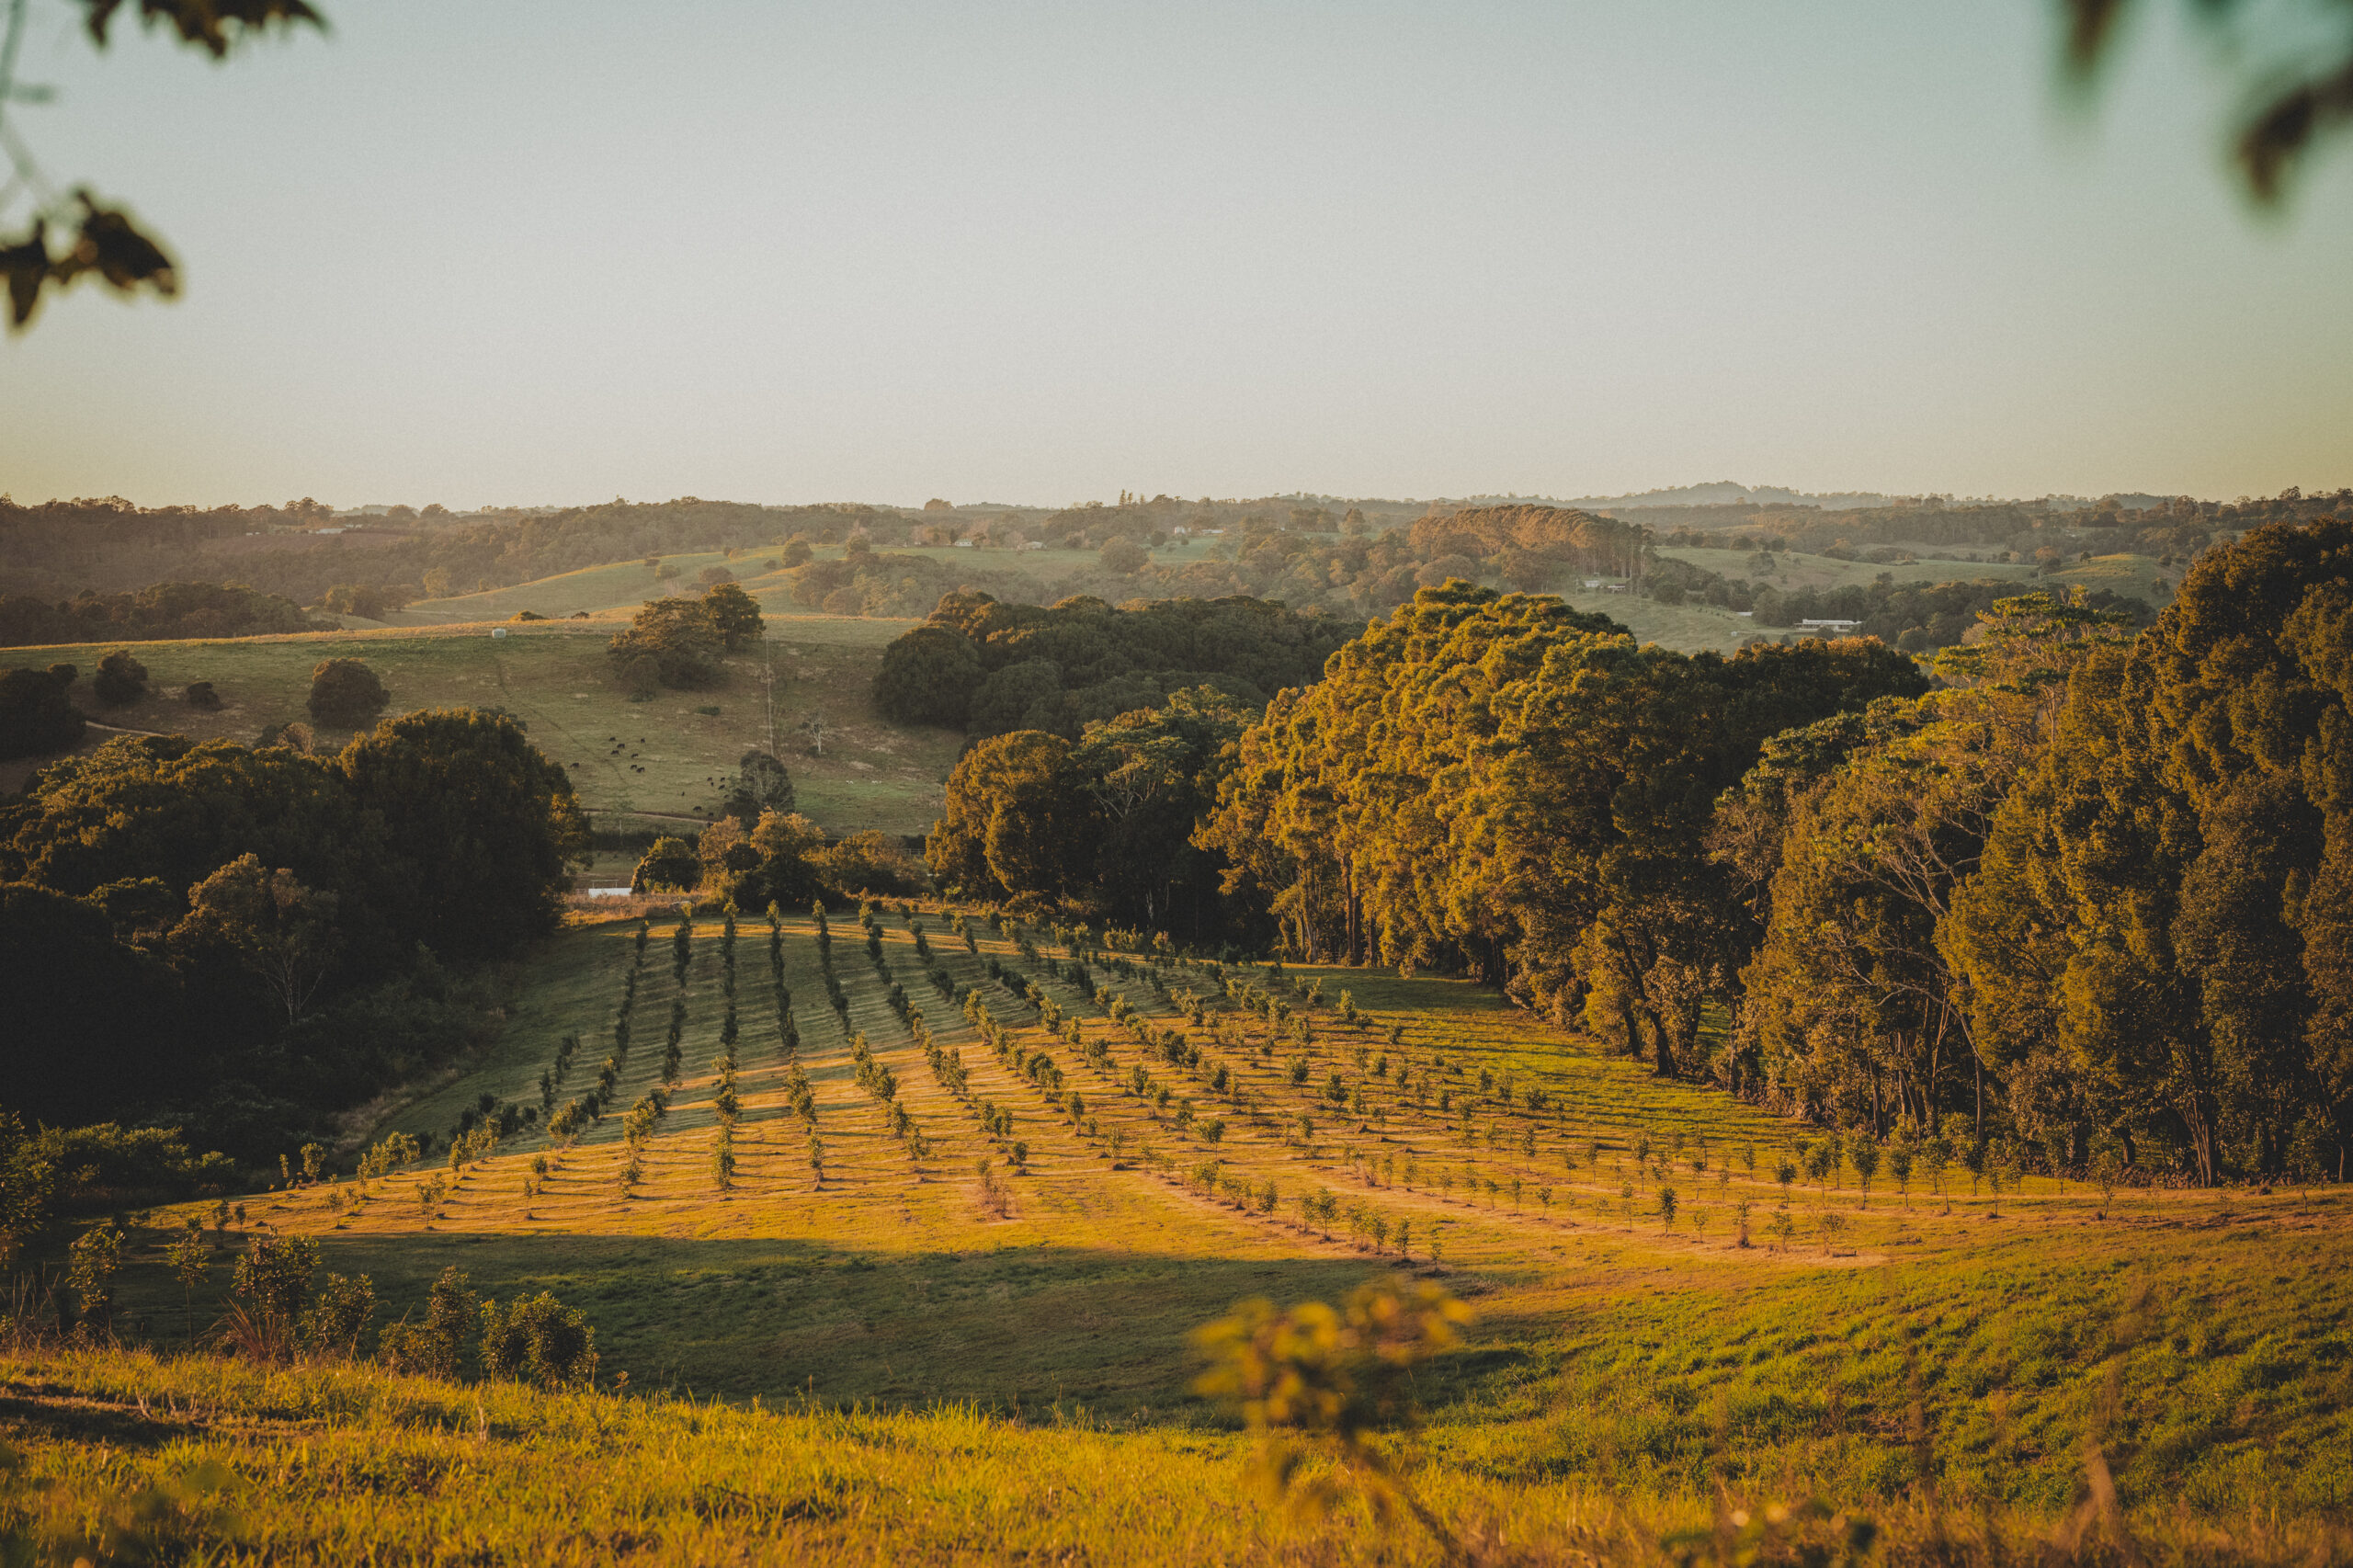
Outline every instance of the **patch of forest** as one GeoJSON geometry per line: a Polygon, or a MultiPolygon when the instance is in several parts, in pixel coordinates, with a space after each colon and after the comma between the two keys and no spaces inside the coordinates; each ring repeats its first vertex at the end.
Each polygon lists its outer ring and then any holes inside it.
{"type": "Polygon", "coordinates": [[[1335,654],[1321,683],[1284,692],[1248,723],[1203,692],[1081,732],[1014,731],[974,744],[952,775],[930,862],[950,894],[1082,910],[1203,945],[1278,946],[1296,958],[1462,971],[1654,1062],[1660,1075],[1701,1082],[1881,1141],[1956,1125],[1972,1147],[2007,1146],[2031,1168],[2076,1173],[2106,1164],[2198,1184],[2300,1172],[2343,1178],[2353,1157],[2353,520],[2268,526],[2201,555],[2153,627],[2083,596],[2005,596],[1927,670],[1876,640],[1757,643],[1729,658],[1645,646],[1555,600],[1454,584],[1426,590],[1335,654]]]}

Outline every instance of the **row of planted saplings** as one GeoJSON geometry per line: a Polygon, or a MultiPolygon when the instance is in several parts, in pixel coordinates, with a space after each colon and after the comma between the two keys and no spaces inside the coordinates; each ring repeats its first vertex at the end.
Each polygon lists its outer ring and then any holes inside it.
{"type": "MultiPolygon", "coordinates": [[[[1079,1018],[1069,1016],[1041,984],[1008,971],[1008,983],[1019,983],[1023,997],[1038,1010],[1042,1027],[1077,1050],[1082,1059],[1117,1091],[1142,1098],[1154,1120],[1167,1111],[1174,1094],[1166,1085],[1156,1084],[1141,1068],[1131,1068],[1125,1078],[1120,1077],[1106,1036],[1086,1034],[1079,1018]]],[[[1074,960],[1065,963],[1050,955],[1040,954],[1024,933],[1021,949],[1038,961],[1051,980],[1070,986],[1108,1019],[1135,1030],[1141,1019],[1120,996],[1100,990],[1084,964],[1074,960]]],[[[1108,1135],[1114,1164],[1125,1155],[1126,1131],[1114,1123],[1108,1135]]],[[[1179,1105],[1174,1116],[1180,1130],[1193,1129],[1193,1108],[1189,1098],[1179,1105]]],[[[1081,1130],[1090,1138],[1098,1135],[1095,1118],[1086,1118],[1081,1130]]],[[[1211,1138],[1222,1137],[1224,1130],[1221,1120],[1211,1138]]],[[[1068,1091],[1068,1099],[1078,1102],[1077,1091],[1068,1091]]]]}
{"type": "MultiPolygon", "coordinates": [[[[852,1029],[849,1038],[856,1086],[873,1099],[890,1134],[899,1142],[919,1183],[926,1178],[924,1162],[930,1154],[930,1142],[914,1116],[900,1099],[898,1078],[876,1058],[863,1030],[852,1029]]],[[[885,992],[886,1002],[901,1024],[919,1041],[927,1036],[923,1018],[891,970],[885,954],[882,904],[871,898],[862,901],[858,913],[865,950],[885,992]]],[[[897,912],[913,928],[919,957],[928,965],[933,960],[927,939],[910,905],[901,904],[897,912]]],[[[847,1026],[847,1006],[841,1009],[847,1026]]]]}
{"type": "MultiPolygon", "coordinates": [[[[999,1220],[1012,1216],[1014,1206],[1013,1189],[998,1176],[998,1160],[1015,1174],[1026,1169],[1030,1151],[1027,1142],[1018,1138],[1012,1110],[973,1093],[959,1050],[942,1047],[918,1016],[917,1040],[937,1080],[972,1116],[995,1153],[976,1158],[977,1200],[983,1216],[999,1220]]],[[[964,993],[964,1014],[981,1037],[1001,1059],[1009,1059],[1012,1052],[1007,1031],[989,1014],[983,998],[976,989],[964,993]]]]}
{"type": "MultiPolygon", "coordinates": [[[[1165,1066],[1184,1074],[1211,1095],[1229,1100],[1238,1113],[1250,1114],[1252,1105],[1237,1076],[1227,1064],[1205,1054],[1179,1030],[1157,1025],[1121,995],[1100,987],[1085,963],[1075,959],[1065,961],[1050,957],[1043,960],[1049,977],[1070,986],[1132,1036],[1150,1065],[1132,1063],[1120,1075],[1106,1040],[1087,1040],[1083,1050],[1091,1064],[1115,1076],[1118,1088],[1144,1101],[1154,1119],[1168,1116],[1177,1130],[1213,1144],[1223,1140],[1227,1124],[1222,1117],[1199,1118],[1193,1101],[1156,1076],[1154,1069],[1165,1066]]],[[[1115,957],[1103,960],[1107,967],[1149,984],[1165,1001],[1176,1004],[1155,965],[1138,965],[1115,957]]],[[[1040,993],[1049,1028],[1061,1027],[1060,1009],[1040,993]]],[[[1082,1040],[1074,1019],[1067,1027],[1074,1045],[1082,1040]]]]}
{"type": "MultiPolygon", "coordinates": [[[[1394,1215],[1364,1199],[1343,1199],[1323,1186],[1305,1187],[1290,1196],[1290,1204],[1298,1215],[1297,1228],[1330,1240],[1339,1236],[1380,1255],[1393,1246],[1400,1260],[1412,1260],[1414,1228],[1410,1216],[1394,1215]]],[[[1279,1217],[1285,1204],[1280,1188],[1272,1178],[1256,1180],[1229,1169],[1222,1161],[1211,1160],[1194,1165],[1183,1173],[1182,1181],[1197,1193],[1246,1213],[1270,1219],[1279,1217]]],[[[1426,1252],[1429,1261],[1438,1261],[1439,1245],[1433,1238],[1426,1252]]]]}
{"type": "MultiPolygon", "coordinates": [[[[1309,1008],[1324,1005],[1323,981],[1283,976],[1279,963],[1269,968],[1263,986],[1209,963],[1181,959],[1182,964],[1216,977],[1233,1010],[1263,1017],[1267,1032],[1258,1054],[1272,1056],[1280,1041],[1294,1039],[1304,1048],[1314,1041],[1307,1013],[1291,1007],[1293,996],[1309,1008]]],[[[1319,1089],[1311,1088],[1313,1060],[1302,1051],[1287,1062],[1289,1083],[1358,1120],[1385,1121],[1384,1107],[1369,1104],[1362,1081],[1351,1085],[1342,1072],[1334,1068],[1319,1089]]],[[[1518,1172],[1500,1178],[1466,1168],[1438,1167],[1433,1183],[1449,1199],[1458,1179],[1473,1204],[1483,1190],[1491,1208],[1506,1199],[1518,1209],[1529,1185],[1518,1172]]],[[[1498,1085],[1493,1074],[1482,1068],[1478,1097],[1464,1090],[1459,1108],[1450,1090],[1439,1088],[1435,1110],[1440,1118],[1461,1117],[1458,1135],[1467,1146],[1475,1146],[1478,1133],[1472,1118],[1484,1096],[1498,1096],[1506,1108],[1515,1102],[1515,1085],[1507,1073],[1498,1085]]],[[[1106,965],[1144,981],[1198,1026],[1212,1022],[1207,1000],[1189,991],[1172,994],[1155,962],[1142,967],[1114,957],[1106,965]]],[[[1400,1051],[1396,1085],[1400,1102],[1422,1110],[1436,1078],[1425,1068],[1417,1085],[1404,1051],[1404,1026],[1392,1024],[1387,1030],[1388,1044],[1400,1051]]],[[[1148,1050],[1157,1048],[1172,1065],[1189,1065],[1178,1053],[1188,1051],[1174,1030],[1158,1031],[1114,1004],[1114,1016],[1126,1023],[1148,1050]]],[[[1349,1164],[1370,1186],[1393,1185],[1398,1156],[1394,1151],[1365,1154],[1350,1150],[1349,1164]]],[[[1514,1136],[1490,1121],[1483,1131],[1489,1149],[1515,1145],[1525,1159],[1536,1154],[1536,1128],[1524,1124],[1514,1136]]],[[[1371,1047],[1360,1042],[1355,1048],[1357,1068],[1376,1081],[1388,1078],[1392,1064],[1386,1051],[1374,1059],[1371,1047]]],[[[1344,990],[1336,1007],[1341,1027],[1365,1028],[1374,1024],[1344,990]]],[[[1538,1085],[1522,1091],[1529,1110],[1541,1115],[1554,1099],[1538,1085]]],[[[1129,1086],[1133,1092],[1154,1092],[1144,1068],[1131,1067],[1129,1086]]],[[[1313,1140],[1313,1119],[1302,1115],[1295,1134],[1302,1142],[1313,1140]]],[[[1084,994],[1096,992],[1082,965],[1070,965],[1084,994]]],[[[1535,1187],[1536,1200],[1549,1210],[1552,1193],[1549,1186],[1535,1187]]],[[[1734,1210],[1745,1238],[1747,1207],[1745,1199],[1734,1210]]],[[[1565,1144],[1560,1152],[1565,1168],[1574,1169],[1574,1153],[1565,1144]]],[[[1409,1186],[1416,1175],[1417,1157],[1405,1154],[1409,1186]]],[[[1213,1071],[1211,1086],[1223,1090],[1222,1064],[1213,1071]]],[[[1442,1056],[1435,1063],[1438,1073],[1448,1071],[1442,1056]]],[[[1225,1043],[1224,1031],[1212,1023],[1218,1040],[1225,1043]]],[[[1719,1172],[1719,1185],[1729,1180],[1728,1173],[1719,1172]]],[[[1061,979],[1060,965],[1048,964],[1061,979]]]]}
{"type": "MultiPolygon", "coordinates": [[[[1126,1006],[1124,998],[1114,998],[1108,1008],[1156,1061],[1196,1074],[1212,1092],[1231,1098],[1237,1108],[1263,1122],[1256,1099],[1225,1063],[1205,1054],[1178,1029],[1160,1028],[1126,1006]]],[[[1269,1044],[1260,1051],[1268,1055],[1277,1032],[1296,1017],[1291,1031],[1309,1040],[1302,1013],[1294,1017],[1287,998],[1232,977],[1221,976],[1236,1008],[1263,1016],[1269,1028],[1269,1044]]],[[[1155,965],[1140,966],[1115,960],[1120,968],[1142,980],[1199,1027],[1213,1017],[1205,1000],[1189,990],[1173,994],[1155,965]]],[[[1318,1097],[1331,1101],[1335,1108],[1362,1114],[1365,1108],[1361,1085],[1350,1089],[1336,1070],[1318,1097]]],[[[1170,1091],[1154,1082],[1142,1064],[1129,1068],[1128,1089],[1152,1097],[1164,1109],[1170,1091]]],[[[1343,1026],[1367,1029],[1375,1024],[1344,991],[1336,1008],[1343,1026]]],[[[1324,1005],[1322,983],[1293,978],[1285,988],[1309,1006],[1324,1005]]],[[[1313,1118],[1303,1115],[1286,1127],[1285,1137],[1312,1145],[1315,1131],[1313,1118]]],[[[1305,1057],[1293,1057],[1288,1067],[1292,1086],[1306,1088],[1312,1066],[1305,1057]]],[[[1385,1076],[1389,1064],[1385,1054],[1376,1062],[1367,1061],[1372,1048],[1360,1043],[1356,1049],[1359,1068],[1376,1067],[1376,1076],[1385,1076]]],[[[1074,962],[1069,966],[1084,994],[1097,994],[1083,967],[1074,962]]],[[[1363,1156],[1368,1185],[1375,1185],[1378,1155],[1363,1156]]],[[[1402,1047],[1403,1026],[1392,1026],[1387,1034],[1391,1046],[1402,1047]]],[[[1212,1121],[1197,1129],[1214,1141],[1222,1125],[1212,1121]]],[[[1355,1233],[1382,1244],[1367,1224],[1355,1233]]],[[[1219,1043],[1229,1043],[1222,1029],[1212,1032],[1219,1043]]],[[[1283,984],[1279,968],[1269,978],[1274,984],[1283,984]]],[[[1349,1152],[1352,1169],[1360,1157],[1349,1152]]],[[[1302,1213],[1302,1224],[1313,1216],[1302,1213]]],[[[1179,1108],[1180,1123],[1188,1119],[1179,1108]]]]}
{"type": "MultiPolygon", "coordinates": [[[[1063,1098],[1061,1072],[1043,1052],[1029,1053],[989,1014],[983,992],[955,980],[932,947],[919,921],[911,921],[916,953],[933,987],[945,998],[960,1003],[964,1017],[1001,1062],[1034,1085],[1077,1130],[1087,1131],[1084,1101],[1074,1093],[1063,1098]]],[[[960,1051],[940,1045],[918,1010],[909,1008],[910,1029],[937,1081],[974,1117],[1000,1157],[1016,1170],[1025,1168],[1029,1152],[1027,1142],[1016,1138],[1012,1111],[974,1096],[960,1051]]],[[[977,1163],[983,1210],[1001,1218],[1011,1210],[1011,1192],[996,1180],[995,1160],[983,1155],[977,1163]]],[[[978,957],[977,921],[960,912],[949,915],[950,927],[971,953],[978,957]]],[[[1011,993],[1021,983],[1019,976],[993,954],[983,960],[987,977],[1011,993]]],[[[1002,917],[992,912],[986,921],[994,931],[1003,931],[1002,917]]]]}
{"type": "MultiPolygon", "coordinates": [[[[634,1016],[642,980],[651,931],[651,919],[641,918],[633,937],[631,964],[623,976],[622,994],[611,1026],[612,1049],[600,1066],[594,1088],[556,1108],[553,1102],[570,1074],[582,1043],[577,1036],[566,1034],[559,1040],[552,1063],[540,1077],[542,1107],[548,1109],[547,1129],[551,1141],[566,1148],[602,1118],[615,1095],[631,1046],[634,1016]]],[[[681,994],[672,998],[665,1059],[678,1051],[685,1022],[684,983],[691,937],[688,918],[682,915],[674,940],[674,972],[681,994]]]]}
{"type": "MultiPolygon", "coordinates": [[[[1199,1117],[1193,1100],[1156,1075],[1155,1068],[1173,1067],[1214,1095],[1228,1098],[1239,1113],[1248,1108],[1237,1078],[1225,1064],[1205,1055],[1178,1030],[1160,1027],[1131,1005],[1125,996],[1099,986],[1084,961],[1046,957],[1042,961],[1050,977],[1074,989],[1114,1024],[1128,1030],[1144,1055],[1144,1062],[1130,1063],[1122,1074],[1105,1037],[1085,1038],[1075,1018],[1064,1021],[1060,1007],[1038,987],[1031,990],[1048,1027],[1063,1033],[1120,1093],[1142,1099],[1154,1120],[1167,1117],[1176,1131],[1213,1144],[1222,1141],[1228,1128],[1222,1117],[1199,1117]]],[[[1102,960],[1115,971],[1142,979],[1166,998],[1166,985],[1153,965],[1138,965],[1115,958],[1102,960]]],[[[1111,1134],[1115,1161],[1123,1152],[1123,1133],[1111,1134]]]]}
{"type": "MultiPolygon", "coordinates": [[[[1301,1229],[1326,1234],[1344,1229],[1348,1240],[1379,1253],[1393,1243],[1401,1257],[1411,1257],[1412,1221],[1361,1199],[1339,1200],[1326,1188],[1314,1186],[1293,1195],[1301,1229]]],[[[1225,1064],[1207,1056],[1178,1029],[1157,1028],[1116,996],[1108,1007],[1115,1020],[1125,1024],[1142,1045],[1173,1067],[1202,1073],[1212,1092],[1233,1095],[1238,1106],[1246,1102],[1234,1076],[1225,1064]]],[[[1243,1211],[1273,1217],[1282,1204],[1279,1187],[1270,1177],[1259,1182],[1230,1170],[1222,1161],[1211,1160],[1193,1165],[1183,1176],[1188,1185],[1243,1211]]],[[[1121,963],[1120,967],[1142,979],[1198,1025],[1207,1014],[1190,991],[1173,996],[1160,975],[1151,969],[1121,963]]],[[[1345,1025],[1362,1028],[1372,1024],[1344,992],[1338,1007],[1345,1025]]],[[[1298,995],[1311,1006],[1322,1003],[1321,983],[1293,982],[1298,995]]],[[[1151,1091],[1151,1079],[1142,1065],[1130,1068],[1130,1087],[1137,1093],[1151,1091]]],[[[1366,1156],[1361,1179],[1377,1186],[1381,1155],[1366,1156]]],[[[1261,1006],[1270,1024],[1279,1024],[1285,1008],[1261,1006]]],[[[1162,1157],[1149,1162],[1174,1180],[1173,1163],[1162,1157]]],[[[1307,1076],[1294,1061],[1290,1082],[1303,1086],[1307,1076]]],[[[1392,1028],[1391,1044],[1402,1043],[1402,1027],[1392,1028]]],[[[1302,1137],[1312,1137],[1312,1122],[1302,1118],[1302,1137]]],[[[1385,1155],[1388,1171],[1394,1173],[1395,1153],[1385,1155]]],[[[1164,1106],[1167,1091],[1157,1091],[1164,1106]]],[[[1350,1154],[1352,1171],[1358,1156],[1350,1154]]]]}
{"type": "Polygon", "coordinates": [[[833,960],[833,942],[828,917],[823,903],[821,899],[813,903],[812,912],[821,977],[828,1000],[845,1033],[850,1028],[848,996],[835,970],[833,960]]]}

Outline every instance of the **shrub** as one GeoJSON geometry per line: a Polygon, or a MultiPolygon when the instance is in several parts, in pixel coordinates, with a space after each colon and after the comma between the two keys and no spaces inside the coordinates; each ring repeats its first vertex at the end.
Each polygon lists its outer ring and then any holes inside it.
{"type": "Polygon", "coordinates": [[[465,1335],[476,1317],[476,1298],[464,1273],[453,1266],[445,1268],[429,1291],[425,1323],[415,1325],[404,1321],[388,1326],[380,1338],[380,1355],[393,1369],[447,1378],[455,1377],[465,1335]]]}
{"type": "Polygon", "coordinates": [[[534,1298],[517,1297],[503,1308],[494,1300],[483,1301],[480,1356],[483,1375],[517,1379],[529,1378],[550,1387],[585,1386],[592,1381],[598,1358],[594,1347],[594,1332],[579,1311],[563,1307],[551,1293],[543,1291],[534,1298]]]}
{"type": "Polygon", "coordinates": [[[189,684],[184,690],[184,699],[190,707],[206,711],[219,710],[223,703],[211,681],[197,681],[189,684]]]}
{"type": "Polygon", "coordinates": [[[247,1251],[236,1262],[232,1289],[243,1310],[244,1348],[262,1358],[278,1358],[291,1352],[296,1327],[320,1257],[316,1242],[301,1237],[257,1234],[249,1241],[247,1251]]]}
{"type": "Polygon", "coordinates": [[[110,1225],[101,1224],[77,1236],[69,1248],[66,1288],[75,1297],[82,1331],[103,1330],[110,1317],[113,1293],[111,1280],[119,1265],[123,1233],[110,1225]]]}
{"type": "Polygon", "coordinates": [[[699,883],[703,868],[694,843],[683,838],[666,836],[654,840],[632,873],[631,888],[636,893],[662,890],[691,890],[699,883]]]}
{"type": "Polygon", "coordinates": [[[121,707],[136,701],[146,693],[147,668],[126,651],[119,651],[107,655],[101,660],[93,685],[94,695],[100,703],[108,707],[121,707]]]}
{"type": "Polygon", "coordinates": [[[306,706],[314,722],[347,729],[359,729],[371,722],[389,702],[389,695],[379,677],[360,660],[350,658],[330,658],[314,666],[312,687],[306,706]]]}
{"type": "Polygon", "coordinates": [[[301,1315],[300,1323],[301,1343],[309,1353],[317,1357],[357,1358],[359,1339],[376,1312],[376,1300],[371,1279],[364,1275],[352,1278],[330,1272],[310,1307],[301,1315]]]}

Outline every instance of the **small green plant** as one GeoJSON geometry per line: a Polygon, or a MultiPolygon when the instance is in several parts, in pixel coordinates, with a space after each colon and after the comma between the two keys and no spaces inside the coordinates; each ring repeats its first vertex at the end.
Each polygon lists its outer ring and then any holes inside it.
{"type": "Polygon", "coordinates": [[[414,1324],[404,1321],[387,1326],[380,1339],[380,1356],[394,1369],[449,1379],[456,1377],[467,1334],[477,1319],[476,1297],[467,1275],[452,1265],[444,1269],[429,1290],[424,1322],[414,1324]]]}
{"type": "Polygon", "coordinates": [[[297,1326],[319,1261],[319,1244],[307,1237],[267,1234],[252,1237],[235,1267],[232,1288],[236,1305],[232,1320],[232,1335],[240,1349],[258,1359],[283,1360],[295,1349],[297,1326]]]}
{"type": "Polygon", "coordinates": [[[1375,1435],[1415,1424],[1418,1413],[1412,1392],[1412,1369],[1451,1347],[1471,1313],[1461,1302],[1431,1284],[1405,1293],[1385,1281],[1362,1286],[1337,1307],[1313,1301],[1282,1312],[1262,1298],[1246,1301],[1194,1336],[1211,1364],[1195,1388],[1239,1415],[1256,1442],[1250,1474],[1271,1501],[1302,1517],[1324,1517],[1351,1488],[1384,1523],[1403,1511],[1427,1530],[1448,1561],[1463,1560],[1456,1537],[1410,1487],[1408,1465],[1375,1435]]]}
{"type": "Polygon", "coordinates": [[[597,1360],[594,1332],[579,1311],[564,1307],[551,1293],[543,1291],[534,1298],[518,1296],[503,1308],[493,1299],[481,1304],[482,1332],[479,1353],[483,1376],[534,1381],[549,1387],[582,1387],[593,1382],[597,1360]]]}
{"type": "Polygon", "coordinates": [[[199,1221],[192,1215],[187,1217],[182,1233],[166,1250],[165,1258],[176,1278],[183,1287],[185,1307],[188,1318],[188,1337],[192,1342],[195,1337],[192,1291],[206,1282],[210,1272],[211,1249],[199,1221]]]}
{"type": "Polygon", "coordinates": [[[102,1223],[80,1233],[69,1246],[64,1287],[74,1296],[77,1309],[76,1335],[87,1336],[105,1333],[110,1324],[113,1296],[112,1279],[119,1267],[123,1233],[111,1225],[102,1223]]]}
{"type": "Polygon", "coordinates": [[[374,1317],[377,1303],[372,1281],[365,1275],[351,1278],[330,1272],[300,1320],[300,1335],[304,1350],[313,1357],[334,1358],[357,1358],[360,1338],[374,1317]]]}

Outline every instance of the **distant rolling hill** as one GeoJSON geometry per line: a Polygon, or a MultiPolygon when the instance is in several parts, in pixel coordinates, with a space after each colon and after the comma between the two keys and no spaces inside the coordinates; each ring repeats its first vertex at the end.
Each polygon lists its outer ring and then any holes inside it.
{"type": "MultiPolygon", "coordinates": [[[[871,714],[867,697],[882,647],[911,622],[774,613],[761,648],[729,659],[729,683],[708,692],[665,691],[632,703],[609,673],[604,649],[621,618],[503,625],[485,620],[236,640],[90,643],[0,652],[0,665],[72,663],[84,672],[72,693],[77,707],[113,726],[251,743],[268,726],[308,720],[304,708],[313,665],[332,656],[361,658],[386,682],[393,712],[449,704],[501,708],[519,717],[543,753],[565,767],[599,827],[714,815],[743,753],[773,743],[795,779],[800,808],[836,835],[870,828],[907,835],[927,832],[963,737],[954,732],[890,725],[871,714]],[[122,709],[100,708],[90,687],[100,658],[123,646],[149,669],[150,695],[122,709]],[[211,681],[224,704],[211,712],[189,706],[181,694],[191,681],[211,681]]],[[[344,733],[324,732],[319,744],[340,745],[344,733]]]]}

